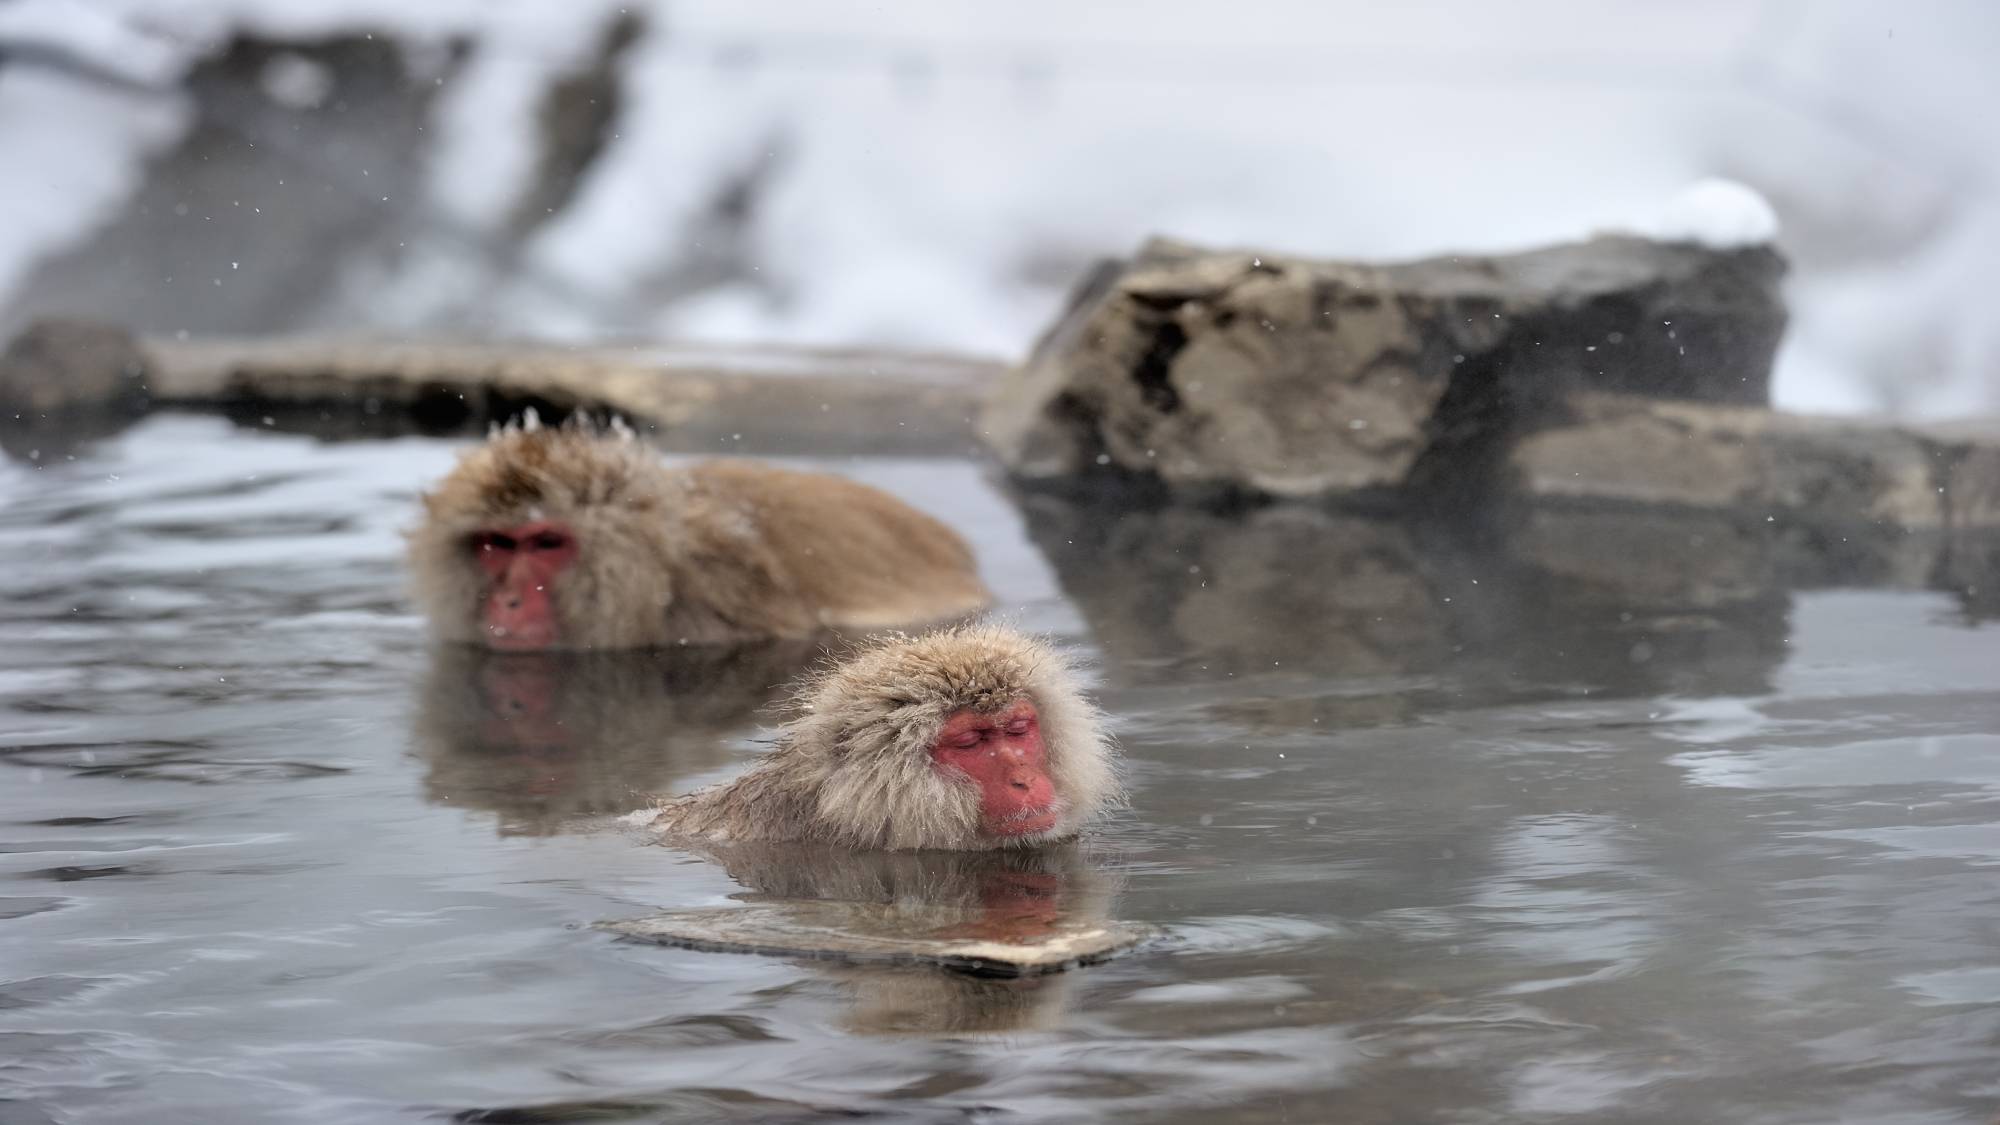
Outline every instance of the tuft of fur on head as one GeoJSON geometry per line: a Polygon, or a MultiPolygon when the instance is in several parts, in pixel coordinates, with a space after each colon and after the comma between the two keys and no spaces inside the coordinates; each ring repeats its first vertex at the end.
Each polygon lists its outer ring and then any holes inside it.
{"type": "Polygon", "coordinates": [[[466,452],[450,474],[422,498],[427,518],[408,537],[414,594],[442,640],[483,642],[480,608],[486,584],[470,541],[478,531],[548,519],[568,526],[582,549],[554,598],[566,645],[577,648],[620,647],[651,643],[673,594],[665,566],[640,566],[632,560],[660,559],[672,550],[670,481],[655,457],[620,420],[599,424],[579,413],[560,426],[545,426],[531,408],[517,421],[495,428],[484,443],[466,452]]]}
{"type": "Polygon", "coordinates": [[[1062,654],[1045,642],[997,624],[973,624],[912,637],[896,635],[864,645],[805,683],[795,699],[796,715],[782,728],[778,746],[743,778],[664,804],[655,825],[664,832],[718,841],[803,840],[864,849],[981,849],[1034,846],[1072,837],[1092,818],[1123,801],[1111,744],[1096,709],[1075,689],[1072,670],[1062,654]],[[936,769],[929,752],[950,716],[964,709],[996,714],[1023,697],[1035,704],[1059,811],[1056,825],[1044,833],[995,839],[980,833],[977,785],[936,769]]]}

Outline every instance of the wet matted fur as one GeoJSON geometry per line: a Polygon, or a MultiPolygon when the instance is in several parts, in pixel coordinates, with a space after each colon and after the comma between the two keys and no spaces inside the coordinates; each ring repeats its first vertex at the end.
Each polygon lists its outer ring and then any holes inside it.
{"type": "Polygon", "coordinates": [[[1034,846],[1075,836],[1084,823],[1123,800],[1112,747],[1097,711],[1076,689],[1069,663],[1051,645],[1001,625],[978,624],[870,642],[806,683],[795,701],[796,715],[782,727],[777,747],[737,780],[665,802],[653,826],[668,834],[715,842],[812,841],[853,848],[966,850],[1034,846]],[[949,717],[964,709],[997,714],[1024,697],[1035,705],[1060,815],[1049,831],[998,839],[981,834],[979,789],[968,779],[940,771],[929,752],[949,717]]]}

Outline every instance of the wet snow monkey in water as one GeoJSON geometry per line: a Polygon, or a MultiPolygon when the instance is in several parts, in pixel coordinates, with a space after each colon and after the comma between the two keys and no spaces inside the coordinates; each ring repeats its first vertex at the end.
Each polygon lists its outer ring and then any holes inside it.
{"type": "Polygon", "coordinates": [[[783,727],[777,747],[737,780],[665,802],[651,823],[661,833],[702,842],[800,841],[864,849],[989,849],[1038,845],[1074,836],[1086,821],[1122,799],[1109,745],[1094,708],[1078,692],[1068,665],[1052,647],[1002,626],[974,625],[872,643],[807,683],[796,700],[797,715],[783,727]]]}
{"type": "Polygon", "coordinates": [[[619,422],[602,428],[578,417],[559,427],[542,427],[530,411],[522,423],[495,431],[424,498],[425,520],[411,535],[409,553],[416,597],[440,638],[507,650],[608,649],[812,635],[824,629],[926,624],[974,613],[989,601],[968,546],[947,527],[881,491],[839,478],[728,459],[669,469],[619,422]]]}

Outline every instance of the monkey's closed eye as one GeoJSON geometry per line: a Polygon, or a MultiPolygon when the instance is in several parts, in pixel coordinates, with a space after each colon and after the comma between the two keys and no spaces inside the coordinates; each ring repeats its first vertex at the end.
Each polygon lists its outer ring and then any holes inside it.
{"type": "Polygon", "coordinates": [[[549,531],[542,531],[531,538],[530,543],[535,550],[555,550],[564,547],[567,543],[566,538],[558,533],[549,531]]]}
{"type": "Polygon", "coordinates": [[[1033,725],[1033,721],[1026,718],[1019,718],[1009,723],[1006,729],[1008,736],[1021,736],[1027,734],[1033,725]]]}
{"type": "Polygon", "coordinates": [[[469,542],[471,547],[475,552],[492,550],[511,551],[517,547],[516,541],[510,536],[498,533],[482,532],[472,536],[469,542]]]}
{"type": "Polygon", "coordinates": [[[969,730],[955,737],[951,742],[951,746],[958,749],[972,749],[977,747],[984,739],[986,732],[979,730],[969,730]]]}

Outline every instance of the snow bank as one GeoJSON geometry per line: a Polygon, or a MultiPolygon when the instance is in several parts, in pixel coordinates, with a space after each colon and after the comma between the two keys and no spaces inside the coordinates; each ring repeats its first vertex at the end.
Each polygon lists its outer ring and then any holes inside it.
{"type": "Polygon", "coordinates": [[[48,70],[0,64],[0,200],[0,297],[20,283],[33,262],[83,237],[112,217],[134,188],[145,160],[157,149],[171,142],[186,125],[186,107],[179,99],[98,84],[83,84],[48,70]]]}
{"type": "Polygon", "coordinates": [[[1721,178],[1707,178],[1696,182],[1675,197],[1654,221],[1642,228],[1654,238],[1672,241],[1691,241],[1719,251],[1773,243],[1778,235],[1778,218],[1768,201],[1752,187],[1721,178]]]}

